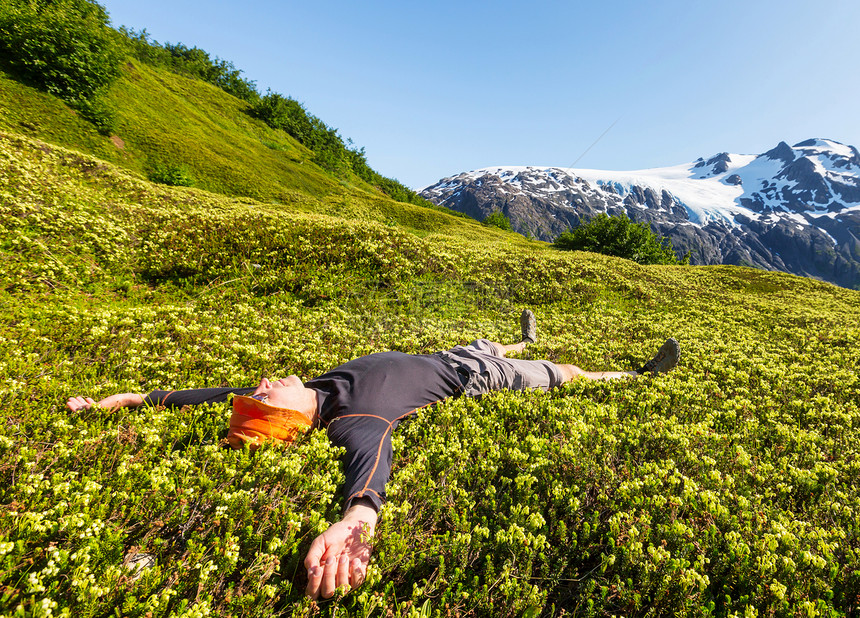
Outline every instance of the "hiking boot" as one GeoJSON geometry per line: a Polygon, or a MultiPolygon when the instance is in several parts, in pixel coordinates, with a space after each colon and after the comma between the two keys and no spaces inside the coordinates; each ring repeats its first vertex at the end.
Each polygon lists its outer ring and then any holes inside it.
{"type": "Polygon", "coordinates": [[[680,347],[678,341],[673,338],[669,338],[659,349],[653,358],[636,371],[638,374],[649,373],[655,374],[667,372],[672,369],[678,364],[680,357],[680,347]]]}
{"type": "Polygon", "coordinates": [[[526,309],[521,313],[520,321],[522,337],[522,341],[528,343],[536,343],[536,319],[534,313],[530,310],[526,309]]]}

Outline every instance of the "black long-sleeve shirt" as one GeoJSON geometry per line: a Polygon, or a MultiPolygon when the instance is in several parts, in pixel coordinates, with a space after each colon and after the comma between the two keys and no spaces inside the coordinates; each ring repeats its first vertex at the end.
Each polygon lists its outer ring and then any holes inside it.
{"type": "MultiPolygon", "coordinates": [[[[325,427],[330,438],[334,444],[345,448],[345,510],[355,498],[368,498],[378,511],[385,499],[385,486],[390,474],[392,459],[391,433],[401,421],[421,408],[462,392],[464,381],[451,364],[438,355],[411,355],[398,352],[384,352],[357,358],[305,383],[305,387],[314,389],[318,393],[320,426],[325,427]]],[[[227,387],[172,391],[155,390],[146,397],[145,403],[174,407],[227,401],[232,395],[249,395],[256,387],[227,387]]]]}

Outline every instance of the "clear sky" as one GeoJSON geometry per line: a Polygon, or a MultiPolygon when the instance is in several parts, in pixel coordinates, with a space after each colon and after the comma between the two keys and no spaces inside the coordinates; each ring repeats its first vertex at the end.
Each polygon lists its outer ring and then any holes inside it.
{"type": "Polygon", "coordinates": [[[856,0],[727,0],[707,3],[695,0],[520,1],[426,0],[302,0],[102,0],[115,25],[147,30],[156,41],[196,46],[233,64],[264,93],[268,89],[295,98],[343,136],[366,148],[368,161],[375,170],[417,189],[458,172],[496,165],[531,165],[626,170],[675,165],[723,151],[747,154],[763,153],[782,140],[791,144],[816,136],[860,147],[860,3],[856,0]]]}

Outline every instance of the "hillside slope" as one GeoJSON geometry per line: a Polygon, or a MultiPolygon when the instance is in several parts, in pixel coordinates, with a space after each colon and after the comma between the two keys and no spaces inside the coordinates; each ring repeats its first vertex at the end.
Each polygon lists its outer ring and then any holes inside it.
{"type": "MultiPolygon", "coordinates": [[[[352,183],[336,179],[310,161],[310,152],[282,130],[274,130],[247,115],[247,104],[208,84],[130,61],[123,71],[123,77],[109,90],[109,97],[118,114],[118,134],[105,138],[60,100],[15,81],[0,71],[0,128],[100,157],[144,179],[158,166],[177,166],[188,171],[198,188],[237,197],[247,197],[293,210],[371,219],[425,232],[443,231],[455,221],[469,222],[464,216],[452,217],[448,211],[395,202],[354,177],[352,183]]],[[[477,230],[479,223],[466,223],[477,230]]]]}
{"type": "MultiPolygon", "coordinates": [[[[391,201],[339,197],[353,211],[348,219],[183,188],[156,186],[106,162],[17,135],[1,135],[0,148],[0,613],[30,615],[217,616],[406,615],[516,616],[527,615],[850,615],[858,610],[860,481],[860,325],[860,293],[804,278],[741,267],[640,266],[628,261],[583,253],[562,253],[424,208],[400,216],[420,223],[420,236],[378,221],[391,201]],[[223,448],[229,407],[66,414],[62,404],[69,395],[254,382],[262,375],[310,377],[356,355],[387,349],[423,354],[483,336],[508,342],[518,334],[517,315],[527,305],[539,316],[539,342],[525,353],[595,369],[626,369],[645,358],[669,334],[683,343],[682,365],[670,375],[619,383],[577,383],[553,392],[499,393],[481,400],[454,400],[425,411],[395,434],[395,467],[367,581],[359,590],[316,607],[303,598],[303,556],[317,531],[339,516],[343,474],[335,451],[318,431],[291,448],[265,448],[253,456],[223,448]],[[136,577],[129,568],[144,554],[155,560],[136,577]]],[[[307,211],[336,202],[305,196],[307,211]]]]}
{"type": "Polygon", "coordinates": [[[129,59],[122,67],[121,77],[108,90],[104,100],[116,115],[116,133],[109,137],[100,135],[94,126],[78,117],[74,110],[57,98],[23,84],[0,71],[0,130],[22,134],[93,155],[116,164],[144,178],[153,177],[158,170],[178,169],[189,176],[196,187],[230,196],[242,196],[269,203],[280,203],[300,208],[307,207],[307,196],[320,199],[314,207],[335,209],[353,199],[394,202],[351,172],[338,179],[313,163],[313,153],[284,131],[272,128],[251,116],[249,104],[207,83],[129,59]]]}
{"type": "Polygon", "coordinates": [[[309,152],[283,132],[270,129],[247,114],[248,104],[202,81],[181,76],[130,60],[123,68],[121,77],[109,90],[107,101],[116,110],[117,130],[115,139],[99,135],[94,126],[76,118],[76,113],[57,98],[37,91],[4,75],[0,81],[0,116],[5,130],[26,134],[98,156],[145,176],[158,164],[182,165],[191,173],[200,188],[233,195],[252,195],[264,200],[275,199],[297,189],[317,196],[343,191],[336,181],[312,164],[302,167],[309,152]]]}

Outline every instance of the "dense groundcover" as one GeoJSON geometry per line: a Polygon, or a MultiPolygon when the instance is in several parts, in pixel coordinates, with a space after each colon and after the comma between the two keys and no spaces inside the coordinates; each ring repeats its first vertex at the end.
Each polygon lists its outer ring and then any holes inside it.
{"type": "Polygon", "coordinates": [[[802,278],[733,267],[638,266],[625,260],[476,238],[474,231],[420,237],[380,223],[289,212],[289,206],[269,206],[147,184],[93,159],[18,137],[0,136],[0,614],[12,616],[227,616],[852,615],[860,608],[860,469],[859,294],[802,278]],[[302,560],[312,538],[340,515],[341,467],[337,452],[319,432],[288,448],[266,447],[253,456],[225,448],[227,405],[190,409],[63,412],[69,395],[256,382],[261,375],[310,377],[357,355],[387,349],[426,353],[484,336],[508,342],[518,334],[516,318],[524,306],[538,314],[540,341],[525,354],[597,369],[625,369],[647,357],[669,334],[682,341],[683,364],[670,375],[609,384],[580,382],[549,393],[498,393],[479,400],[448,400],[403,425],[395,438],[395,466],[367,580],[357,591],[315,604],[305,599],[302,560]],[[155,557],[153,566],[135,571],[141,554],[155,557]]]}

